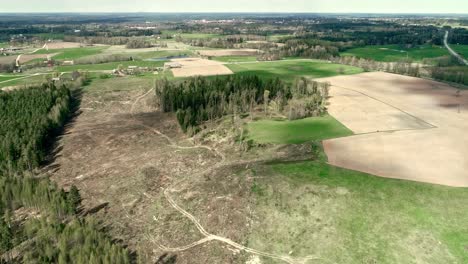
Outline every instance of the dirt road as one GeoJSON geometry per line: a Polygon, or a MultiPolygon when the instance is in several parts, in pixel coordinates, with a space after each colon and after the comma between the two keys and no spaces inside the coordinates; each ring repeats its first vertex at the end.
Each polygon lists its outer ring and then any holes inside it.
{"type": "Polygon", "coordinates": [[[444,44],[445,46],[453,56],[457,58],[460,62],[466,65],[468,65],[468,61],[465,59],[451,48],[448,43],[448,37],[449,33],[447,30],[444,37],[444,44]]]}

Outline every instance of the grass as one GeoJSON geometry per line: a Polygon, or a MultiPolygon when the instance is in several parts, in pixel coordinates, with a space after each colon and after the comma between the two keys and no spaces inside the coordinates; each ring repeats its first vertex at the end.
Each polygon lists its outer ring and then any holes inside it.
{"type": "Polygon", "coordinates": [[[291,121],[284,121],[264,120],[252,122],[248,124],[248,137],[256,142],[261,143],[290,144],[298,144],[310,141],[327,139],[348,136],[354,134],[330,115],[326,115],[322,117],[314,117],[291,121]]]}
{"type": "Polygon", "coordinates": [[[465,58],[468,58],[468,45],[452,45],[454,44],[450,45],[450,47],[458,53],[465,58]]]}
{"type": "Polygon", "coordinates": [[[240,62],[253,62],[257,61],[257,57],[255,56],[221,56],[219,57],[213,57],[212,61],[213,60],[223,62],[231,63],[240,62]]]}
{"type": "Polygon", "coordinates": [[[364,71],[360,68],[343,65],[329,63],[324,61],[312,60],[287,60],[283,61],[263,62],[256,63],[232,64],[226,65],[235,73],[249,75],[255,74],[261,77],[268,78],[273,78],[278,77],[285,81],[292,81],[298,77],[302,77],[319,78],[339,75],[340,70],[343,70],[343,74],[347,75],[350,74],[356,74],[364,71]]]}
{"type": "Polygon", "coordinates": [[[223,35],[218,34],[200,33],[181,33],[177,31],[162,31],[161,35],[172,35],[170,36],[176,35],[180,35],[182,38],[187,39],[206,39],[223,37],[223,35]]]}
{"type": "Polygon", "coordinates": [[[0,76],[0,82],[8,81],[11,80],[23,77],[21,76],[17,76],[11,75],[13,76],[0,76]]]}
{"type": "Polygon", "coordinates": [[[132,66],[149,67],[160,67],[164,65],[164,61],[123,61],[121,62],[114,62],[98,64],[85,64],[81,65],[61,66],[57,66],[56,69],[57,71],[64,72],[79,70],[98,71],[103,71],[116,69],[120,64],[124,67],[132,66]]]}
{"type": "Polygon", "coordinates": [[[407,58],[407,57],[415,61],[421,61],[424,59],[429,59],[449,55],[448,51],[442,46],[438,46],[424,45],[412,48],[405,48],[398,45],[377,45],[373,46],[368,46],[360,48],[356,48],[348,50],[340,54],[343,56],[355,56],[361,58],[373,59],[373,60],[385,62],[393,62],[402,60],[407,58]]]}
{"type": "MultiPolygon", "coordinates": [[[[468,263],[468,212],[467,208],[468,188],[453,188],[435,185],[383,178],[331,166],[322,161],[309,161],[292,163],[273,163],[255,171],[256,180],[252,185],[252,192],[256,198],[251,235],[248,240],[249,247],[294,257],[317,256],[319,263],[468,263]]],[[[267,259],[263,259],[268,263],[282,263],[267,259]]]]}
{"type": "Polygon", "coordinates": [[[11,86],[17,86],[26,85],[39,84],[43,83],[45,79],[45,75],[36,75],[25,78],[20,77],[22,76],[18,76],[16,77],[11,79],[11,81],[0,83],[0,88],[11,86]]]}
{"type": "Polygon", "coordinates": [[[59,60],[72,60],[88,56],[95,55],[100,53],[104,50],[108,48],[109,47],[84,47],[80,48],[76,48],[58,49],[48,49],[50,50],[43,49],[39,50],[35,53],[33,54],[51,54],[58,53],[57,55],[53,56],[54,59],[59,60]]]}

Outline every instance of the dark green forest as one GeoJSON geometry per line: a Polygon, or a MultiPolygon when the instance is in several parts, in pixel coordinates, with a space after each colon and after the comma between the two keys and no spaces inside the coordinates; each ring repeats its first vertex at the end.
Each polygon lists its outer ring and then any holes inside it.
{"type": "Polygon", "coordinates": [[[48,148],[57,133],[69,117],[73,99],[70,91],[66,86],[56,87],[52,82],[36,87],[27,88],[6,92],[0,92],[0,133],[1,137],[0,154],[0,263],[130,263],[129,251],[114,243],[102,229],[97,221],[90,217],[82,218],[80,192],[74,185],[67,191],[58,187],[47,178],[37,175],[36,169],[45,160],[48,148]]]}

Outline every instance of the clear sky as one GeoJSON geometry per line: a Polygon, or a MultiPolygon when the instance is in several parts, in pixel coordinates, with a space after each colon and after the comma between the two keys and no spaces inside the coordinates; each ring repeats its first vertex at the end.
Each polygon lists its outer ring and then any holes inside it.
{"type": "Polygon", "coordinates": [[[376,13],[468,13],[468,0],[0,0],[0,12],[310,12],[314,13],[319,12],[376,13]]]}

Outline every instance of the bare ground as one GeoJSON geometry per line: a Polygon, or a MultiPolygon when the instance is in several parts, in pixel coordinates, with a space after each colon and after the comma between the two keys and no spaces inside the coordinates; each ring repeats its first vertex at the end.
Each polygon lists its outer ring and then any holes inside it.
{"type": "Polygon", "coordinates": [[[180,68],[176,68],[172,69],[173,75],[176,77],[206,76],[221,75],[229,75],[234,73],[228,68],[220,62],[209,60],[197,58],[185,58],[181,59],[176,59],[170,60],[179,63],[183,66],[180,68]]]}
{"type": "Polygon", "coordinates": [[[381,176],[460,187],[468,187],[468,140],[465,134],[468,128],[468,91],[459,91],[442,83],[416,78],[380,72],[343,76],[321,79],[321,81],[328,81],[332,84],[329,110],[332,115],[358,135],[355,136],[324,141],[324,146],[330,163],[337,166],[369,173],[381,176]]]}

